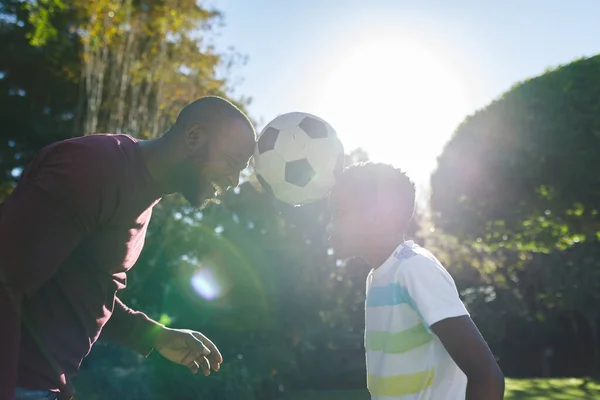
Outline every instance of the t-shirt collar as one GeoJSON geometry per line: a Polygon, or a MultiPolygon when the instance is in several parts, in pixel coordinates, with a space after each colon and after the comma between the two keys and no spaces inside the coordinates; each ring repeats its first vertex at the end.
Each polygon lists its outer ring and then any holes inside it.
{"type": "Polygon", "coordinates": [[[398,260],[398,256],[404,248],[413,248],[416,246],[413,240],[407,240],[400,244],[384,262],[377,268],[372,271],[374,273],[378,273],[378,272],[388,268],[391,265],[395,264],[398,260]]]}

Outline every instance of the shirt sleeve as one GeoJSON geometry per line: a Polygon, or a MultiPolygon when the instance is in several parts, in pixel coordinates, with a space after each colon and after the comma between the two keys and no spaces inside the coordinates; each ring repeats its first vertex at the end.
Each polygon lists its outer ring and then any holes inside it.
{"type": "Polygon", "coordinates": [[[80,166],[73,174],[72,159],[65,151],[52,151],[39,157],[26,169],[18,186],[3,204],[0,216],[0,320],[2,324],[0,331],[0,399],[13,399],[17,375],[21,332],[21,302],[52,277],[81,241],[93,229],[94,221],[93,211],[96,206],[93,202],[93,191],[89,190],[90,181],[82,178],[80,166]]]}
{"type": "Polygon", "coordinates": [[[152,352],[154,343],[156,336],[165,326],[151,319],[144,313],[130,309],[117,297],[115,301],[113,312],[110,318],[103,328],[101,335],[102,339],[109,340],[123,345],[133,350],[146,357],[152,352]]]}
{"type": "Polygon", "coordinates": [[[440,265],[434,261],[421,255],[418,255],[407,261],[399,273],[399,277],[402,285],[406,288],[411,305],[420,316],[428,327],[444,319],[461,316],[469,314],[460,298],[455,284],[452,278],[446,270],[440,265]]]}

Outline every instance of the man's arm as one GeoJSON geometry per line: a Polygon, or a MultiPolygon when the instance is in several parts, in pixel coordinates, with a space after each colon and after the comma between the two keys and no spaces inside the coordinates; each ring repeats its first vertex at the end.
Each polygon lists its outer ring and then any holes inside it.
{"type": "Polygon", "coordinates": [[[163,356],[171,361],[185,366],[195,373],[202,370],[205,375],[210,375],[210,369],[218,371],[223,360],[221,353],[213,342],[199,332],[183,329],[171,329],[147,317],[144,313],[132,310],[122,303],[120,299],[116,298],[113,314],[103,329],[101,338],[116,342],[130,348],[146,357],[155,349],[163,356]]]}
{"type": "Polygon", "coordinates": [[[126,306],[119,298],[115,298],[115,301],[113,313],[103,328],[101,335],[101,339],[109,340],[123,345],[133,350],[146,357],[150,354],[153,349],[157,336],[165,326],[151,319],[142,312],[135,311],[126,306]]]}
{"type": "Polygon", "coordinates": [[[48,280],[52,277],[91,228],[91,220],[80,205],[88,200],[85,187],[79,187],[80,182],[65,169],[69,157],[57,156],[35,161],[24,173],[21,182],[10,197],[4,202],[0,216],[0,320],[2,324],[0,331],[0,399],[12,399],[16,382],[21,333],[21,304],[24,298],[30,296],[48,280]]]}
{"type": "Polygon", "coordinates": [[[504,398],[505,383],[503,374],[486,342],[469,316],[461,316],[442,320],[432,325],[431,329],[440,339],[446,349],[458,366],[468,378],[466,400],[500,400],[504,398]]]}

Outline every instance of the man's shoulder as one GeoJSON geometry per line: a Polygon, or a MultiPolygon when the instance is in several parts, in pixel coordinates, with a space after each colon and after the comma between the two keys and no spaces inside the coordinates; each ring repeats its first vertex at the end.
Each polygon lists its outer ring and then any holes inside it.
{"type": "Polygon", "coordinates": [[[100,155],[106,155],[112,153],[117,154],[132,147],[137,145],[137,141],[133,138],[127,135],[117,134],[96,134],[84,136],[74,137],[50,144],[44,149],[47,151],[59,151],[57,150],[68,151],[89,155],[99,154],[100,155]]]}
{"type": "Polygon", "coordinates": [[[84,198],[98,196],[101,192],[125,190],[131,185],[135,178],[141,158],[135,140],[124,135],[99,134],[72,138],[53,143],[43,148],[29,165],[21,178],[21,184],[32,182],[51,191],[61,191],[71,196],[84,198]]]}
{"type": "Polygon", "coordinates": [[[42,158],[59,165],[64,166],[73,172],[79,171],[84,174],[92,174],[96,171],[101,175],[105,175],[125,170],[135,157],[135,146],[137,146],[136,140],[126,135],[106,134],[97,134],[72,138],[51,144],[42,150],[41,154],[42,158]]]}

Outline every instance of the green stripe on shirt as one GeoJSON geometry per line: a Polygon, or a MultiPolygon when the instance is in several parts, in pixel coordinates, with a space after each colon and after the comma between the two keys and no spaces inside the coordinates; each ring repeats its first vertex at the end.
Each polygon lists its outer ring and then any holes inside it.
{"type": "Polygon", "coordinates": [[[396,354],[405,352],[421,346],[431,341],[433,337],[427,330],[423,324],[419,323],[418,325],[412,328],[398,332],[391,333],[386,331],[368,331],[366,337],[367,351],[382,351],[389,354],[396,354]]]}

